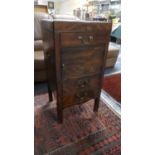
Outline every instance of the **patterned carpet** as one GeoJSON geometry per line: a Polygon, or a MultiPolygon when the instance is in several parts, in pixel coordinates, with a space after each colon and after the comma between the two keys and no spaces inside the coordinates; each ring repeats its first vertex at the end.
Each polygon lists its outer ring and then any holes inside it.
{"type": "MultiPolygon", "coordinates": [[[[58,124],[56,120],[56,100],[48,104],[48,95],[44,90],[44,93],[35,93],[34,101],[35,105],[34,120],[34,145],[35,155],[95,155],[121,155],[121,130],[120,119],[101,101],[98,114],[93,112],[93,100],[79,106],[75,106],[68,108],[64,110],[64,120],[63,124],[58,124]]],[[[41,89],[36,86],[35,91],[41,89]]]]}

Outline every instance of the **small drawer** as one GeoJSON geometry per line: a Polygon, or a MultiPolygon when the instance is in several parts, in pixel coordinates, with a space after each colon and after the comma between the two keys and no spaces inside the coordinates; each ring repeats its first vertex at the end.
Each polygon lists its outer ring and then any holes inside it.
{"type": "Polygon", "coordinates": [[[63,96],[63,108],[69,107],[70,106],[79,104],[89,101],[90,99],[94,99],[95,98],[97,94],[97,90],[88,90],[86,91],[77,91],[75,94],[71,95],[63,96]]]}
{"type": "Polygon", "coordinates": [[[62,89],[63,87],[63,94],[64,96],[69,95],[71,95],[75,94],[78,90],[86,90],[93,89],[91,90],[97,89],[99,88],[101,79],[100,80],[100,75],[98,74],[96,75],[95,75],[91,77],[85,77],[76,79],[68,80],[63,80],[62,89]]]}
{"type": "Polygon", "coordinates": [[[79,33],[62,33],[61,36],[61,46],[64,47],[75,47],[79,46],[92,45],[101,45],[108,42],[109,38],[106,37],[109,35],[105,35],[101,33],[103,32],[99,33],[83,33],[77,32],[79,33]]]}
{"type": "Polygon", "coordinates": [[[92,22],[86,21],[68,21],[70,22],[66,21],[54,21],[54,28],[55,32],[61,32],[59,31],[65,32],[63,31],[68,32],[85,32],[83,33],[88,32],[99,32],[99,33],[101,32],[105,34],[106,33],[110,34],[112,25],[112,23],[107,23],[99,21],[90,21],[92,22]]]}
{"type": "Polygon", "coordinates": [[[73,104],[75,101],[75,104],[79,104],[85,102],[86,102],[91,99],[95,98],[95,93],[96,89],[95,91],[91,90],[86,90],[88,91],[82,91],[76,92],[76,94],[74,96],[74,100],[73,104]]]}

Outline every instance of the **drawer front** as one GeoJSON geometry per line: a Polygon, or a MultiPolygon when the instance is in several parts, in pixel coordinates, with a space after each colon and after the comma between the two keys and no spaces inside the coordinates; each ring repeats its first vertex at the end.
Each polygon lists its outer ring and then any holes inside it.
{"type": "Polygon", "coordinates": [[[63,96],[63,108],[69,107],[70,106],[79,104],[89,101],[91,99],[95,98],[96,94],[95,91],[91,90],[86,90],[88,91],[80,91],[73,95],[63,96]]]}
{"type": "Polygon", "coordinates": [[[108,42],[109,38],[108,39],[108,35],[101,34],[104,32],[96,33],[81,33],[77,32],[79,33],[61,33],[61,46],[64,47],[75,47],[79,46],[92,45],[101,45],[108,42]]]}
{"type": "Polygon", "coordinates": [[[72,48],[73,49],[67,49],[63,51],[62,52],[62,78],[65,79],[69,79],[78,78],[84,76],[90,76],[94,74],[96,74],[102,72],[102,68],[104,60],[104,54],[103,47],[95,47],[93,48],[80,48],[76,49],[72,48]]]}
{"type": "Polygon", "coordinates": [[[54,21],[54,25],[55,31],[60,32],[60,31],[65,32],[85,32],[83,33],[88,32],[100,32],[110,34],[112,25],[112,23],[108,23],[96,22],[74,22],[76,21],[70,22],[72,21],[68,22],[64,22],[66,21],[62,22],[64,21],[58,22],[54,21]]]}
{"type": "Polygon", "coordinates": [[[64,107],[66,107],[72,105],[79,104],[87,101],[96,97],[100,90],[100,84],[101,78],[100,80],[100,75],[95,75],[97,76],[90,77],[86,77],[72,80],[68,81],[63,80],[63,103],[64,107]]]}

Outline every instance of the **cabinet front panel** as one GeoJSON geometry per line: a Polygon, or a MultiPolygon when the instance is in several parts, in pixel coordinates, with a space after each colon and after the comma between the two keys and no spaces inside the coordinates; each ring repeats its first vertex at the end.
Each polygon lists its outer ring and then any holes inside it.
{"type": "Polygon", "coordinates": [[[102,67],[104,62],[104,51],[103,47],[93,47],[89,48],[70,48],[62,50],[62,79],[72,79],[81,77],[86,76],[90,76],[101,72],[102,71],[102,67]]]}

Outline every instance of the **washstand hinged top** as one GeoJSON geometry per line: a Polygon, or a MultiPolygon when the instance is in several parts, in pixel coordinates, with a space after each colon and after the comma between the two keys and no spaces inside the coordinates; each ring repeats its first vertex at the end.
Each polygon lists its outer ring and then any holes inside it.
{"type": "MultiPolygon", "coordinates": [[[[50,51],[52,56],[51,61],[54,67],[53,75],[52,79],[55,79],[56,87],[57,111],[58,122],[62,123],[63,119],[63,109],[74,105],[78,105],[86,102],[91,99],[95,99],[94,107],[94,111],[97,111],[99,106],[101,87],[102,89],[102,79],[104,71],[105,62],[109,44],[112,25],[111,23],[97,22],[72,21],[53,21],[49,28],[53,29],[53,35],[47,35],[51,38],[53,38],[53,46],[54,44],[53,50],[50,51]]],[[[43,28],[45,28],[47,24],[43,24],[43,28]]],[[[45,40],[46,44],[48,42],[45,40]]]]}

